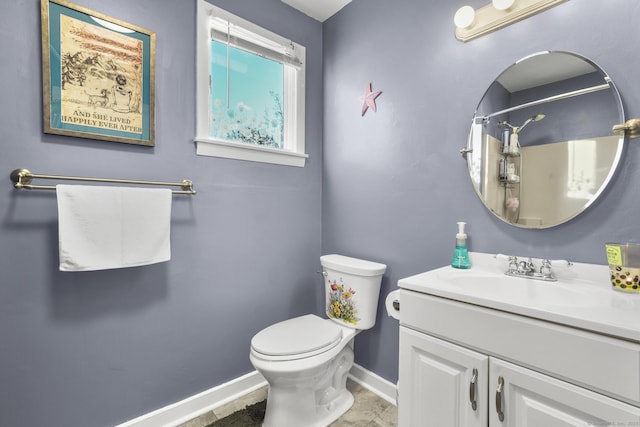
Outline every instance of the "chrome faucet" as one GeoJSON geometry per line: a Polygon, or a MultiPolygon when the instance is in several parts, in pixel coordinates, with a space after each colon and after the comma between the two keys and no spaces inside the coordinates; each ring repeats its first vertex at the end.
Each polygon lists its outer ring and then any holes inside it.
{"type": "Polygon", "coordinates": [[[535,274],[535,265],[534,265],[531,257],[529,257],[527,261],[520,261],[518,264],[519,268],[518,269],[518,273],[522,275],[531,275],[535,274]]]}
{"type": "MultiPolygon", "coordinates": [[[[553,273],[552,268],[552,261],[548,259],[542,260],[541,266],[537,269],[531,257],[526,260],[518,261],[518,258],[514,256],[509,256],[508,259],[509,264],[508,269],[505,274],[509,276],[526,278],[547,281],[557,281],[557,279],[553,273]]],[[[572,266],[572,263],[567,261],[557,261],[557,263],[564,263],[568,266],[572,266]]]]}

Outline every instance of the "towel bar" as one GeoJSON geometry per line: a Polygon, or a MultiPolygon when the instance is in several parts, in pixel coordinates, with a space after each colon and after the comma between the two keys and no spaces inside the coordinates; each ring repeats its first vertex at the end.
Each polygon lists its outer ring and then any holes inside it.
{"type": "Polygon", "coordinates": [[[33,179],[69,180],[76,181],[100,182],[113,183],[122,183],[144,185],[179,186],[183,190],[176,191],[172,191],[173,194],[180,194],[195,195],[196,191],[194,190],[192,181],[186,179],[179,183],[151,181],[133,180],[123,179],[101,178],[86,177],[66,176],[35,174],[26,169],[16,169],[11,172],[10,177],[14,187],[18,189],[41,190],[55,190],[56,186],[46,185],[31,185],[33,179]]]}

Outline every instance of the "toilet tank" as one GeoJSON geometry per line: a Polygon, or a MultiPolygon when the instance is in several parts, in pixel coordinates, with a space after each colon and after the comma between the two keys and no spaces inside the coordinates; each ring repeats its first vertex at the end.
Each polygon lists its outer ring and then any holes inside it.
{"type": "Polygon", "coordinates": [[[326,314],[329,318],[342,325],[360,330],[369,329],[375,324],[382,277],[386,269],[386,265],[379,263],[335,254],[325,255],[320,258],[325,282],[326,314]]]}

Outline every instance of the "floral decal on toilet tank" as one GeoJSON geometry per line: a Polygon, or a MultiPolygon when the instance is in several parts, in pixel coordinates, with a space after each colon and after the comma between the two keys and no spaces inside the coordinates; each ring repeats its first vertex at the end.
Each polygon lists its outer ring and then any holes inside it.
{"type": "Polygon", "coordinates": [[[357,316],[358,311],[357,311],[353,297],[355,291],[350,287],[347,291],[344,284],[329,280],[330,292],[327,313],[329,317],[339,319],[349,324],[357,325],[359,319],[357,316]]]}

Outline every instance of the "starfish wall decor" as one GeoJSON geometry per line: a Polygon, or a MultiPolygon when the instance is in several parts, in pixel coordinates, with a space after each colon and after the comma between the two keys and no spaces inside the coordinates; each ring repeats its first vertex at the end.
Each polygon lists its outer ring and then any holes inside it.
{"type": "Polygon", "coordinates": [[[382,92],[380,91],[372,92],[371,86],[372,87],[371,83],[369,83],[366,89],[365,95],[360,98],[362,102],[362,109],[361,114],[363,117],[370,107],[375,113],[377,111],[376,106],[375,100],[382,92]]]}

